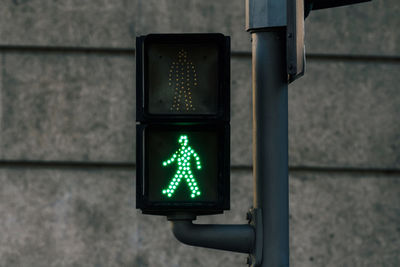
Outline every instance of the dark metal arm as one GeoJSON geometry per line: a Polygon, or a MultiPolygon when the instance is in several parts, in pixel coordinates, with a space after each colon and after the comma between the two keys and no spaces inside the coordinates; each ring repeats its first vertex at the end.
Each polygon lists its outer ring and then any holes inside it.
{"type": "Polygon", "coordinates": [[[188,245],[210,248],[230,251],[244,253],[251,253],[253,249],[255,237],[255,233],[253,227],[247,224],[239,225],[223,225],[201,224],[193,224],[191,220],[171,220],[172,224],[172,230],[175,236],[179,241],[188,245]]]}

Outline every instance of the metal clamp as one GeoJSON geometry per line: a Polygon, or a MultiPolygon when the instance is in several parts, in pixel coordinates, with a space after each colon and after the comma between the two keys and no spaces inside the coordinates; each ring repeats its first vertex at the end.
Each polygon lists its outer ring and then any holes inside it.
{"type": "Polygon", "coordinates": [[[262,261],[263,238],[262,214],[262,210],[258,208],[252,208],[248,211],[247,216],[247,221],[248,219],[250,225],[255,229],[255,241],[253,249],[251,255],[250,253],[247,259],[247,264],[251,267],[255,267],[260,265],[262,261]]]}

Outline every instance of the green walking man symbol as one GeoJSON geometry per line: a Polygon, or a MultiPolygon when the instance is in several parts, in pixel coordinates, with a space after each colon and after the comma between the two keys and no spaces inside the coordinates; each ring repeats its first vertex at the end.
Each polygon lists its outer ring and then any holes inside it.
{"type": "Polygon", "coordinates": [[[188,137],[185,135],[180,135],[178,142],[180,143],[181,147],[173,154],[171,158],[163,162],[163,166],[166,166],[174,162],[177,164],[177,169],[175,174],[171,180],[167,189],[162,189],[162,194],[166,195],[169,199],[172,197],[182,179],[186,180],[191,192],[191,198],[195,198],[201,194],[196,180],[193,174],[191,167],[191,159],[192,157],[195,161],[197,169],[201,169],[200,157],[198,155],[188,144],[188,137]]]}

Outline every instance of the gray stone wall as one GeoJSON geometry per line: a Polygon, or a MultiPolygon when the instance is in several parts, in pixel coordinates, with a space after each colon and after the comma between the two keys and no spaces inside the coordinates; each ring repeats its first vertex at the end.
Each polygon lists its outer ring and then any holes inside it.
{"type": "MultiPolygon", "coordinates": [[[[135,209],[135,36],[152,32],[220,32],[232,36],[232,163],[231,210],[223,215],[202,217],[197,221],[212,223],[245,223],[244,214],[252,203],[251,104],[251,71],[250,36],[244,30],[244,1],[178,0],[154,0],[140,1],[118,0],[60,1],[4,0],[0,9],[0,267],[39,266],[129,266],[142,267],[165,266],[245,266],[245,255],[186,246],[175,240],[165,217],[145,216],[135,209]]],[[[396,0],[387,0],[311,13],[306,23],[307,75],[292,84],[289,90],[290,229],[291,266],[400,266],[400,226],[400,52],[400,6],[396,0]]]]}

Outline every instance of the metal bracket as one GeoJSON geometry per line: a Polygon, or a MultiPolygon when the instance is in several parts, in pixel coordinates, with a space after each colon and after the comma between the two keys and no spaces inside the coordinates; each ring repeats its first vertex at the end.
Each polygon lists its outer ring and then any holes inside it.
{"type": "Polygon", "coordinates": [[[286,12],[287,0],[246,0],[246,31],[253,31],[267,28],[272,27],[285,27],[287,24],[286,12]]]}
{"type": "Polygon", "coordinates": [[[247,260],[247,264],[251,267],[255,267],[260,265],[262,261],[263,239],[263,235],[262,214],[262,210],[258,208],[252,208],[248,211],[247,216],[247,221],[248,219],[250,225],[255,229],[255,242],[252,253],[248,256],[247,260]]]}
{"type": "Polygon", "coordinates": [[[195,214],[187,213],[173,213],[175,214],[170,214],[167,216],[167,220],[170,221],[178,221],[183,220],[192,221],[196,220],[197,216],[195,214]]]}
{"type": "Polygon", "coordinates": [[[175,237],[181,242],[188,245],[231,251],[243,253],[249,253],[253,250],[255,237],[255,232],[253,227],[249,224],[235,225],[209,224],[193,224],[192,222],[196,217],[192,214],[176,214],[168,216],[168,220],[172,222],[172,230],[175,237]]]}
{"type": "Polygon", "coordinates": [[[287,47],[286,53],[287,59],[287,67],[288,79],[289,83],[304,75],[305,69],[305,58],[304,35],[304,0],[288,0],[287,12],[287,35],[286,33],[287,43],[286,41],[287,47]]]}

